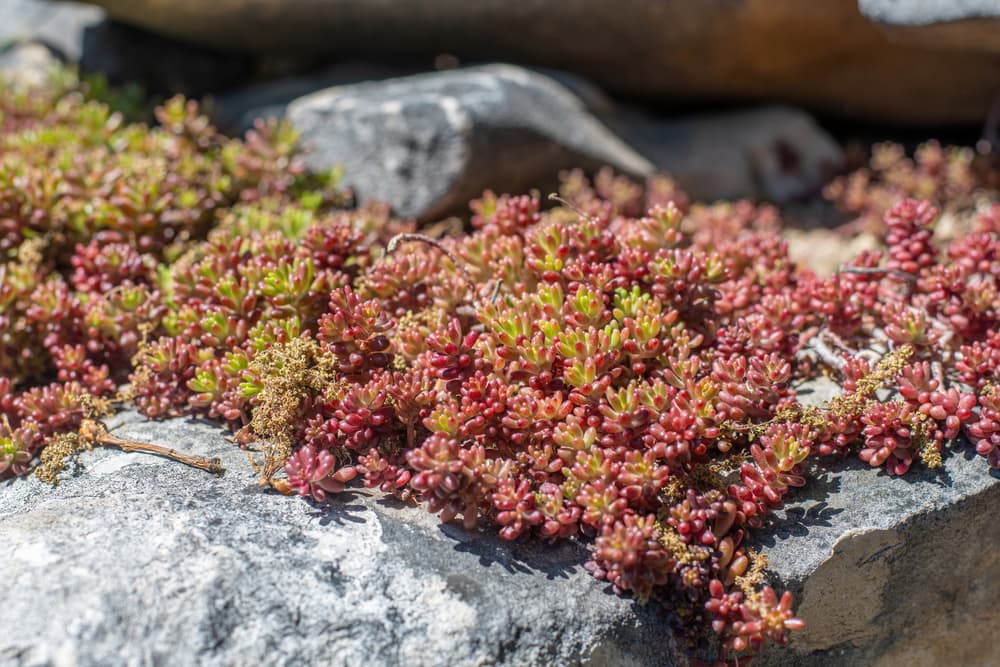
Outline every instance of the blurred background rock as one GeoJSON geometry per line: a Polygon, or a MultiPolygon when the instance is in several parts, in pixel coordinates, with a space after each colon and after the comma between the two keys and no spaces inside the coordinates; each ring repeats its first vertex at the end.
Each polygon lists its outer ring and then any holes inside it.
{"type": "Polygon", "coordinates": [[[852,139],[893,138],[911,142],[934,135],[969,144],[983,138],[995,141],[1000,111],[1000,2],[833,0],[621,0],[506,1],[424,0],[100,0],[94,4],[32,0],[0,0],[0,70],[24,82],[40,81],[56,62],[74,63],[117,84],[137,84],[154,97],[180,93],[207,99],[219,126],[240,133],[260,117],[284,116],[291,104],[306,143],[318,147],[313,162],[345,164],[347,184],[362,196],[387,200],[402,214],[425,220],[462,212],[462,202],[481,189],[552,188],[559,170],[605,163],[636,178],[665,169],[696,199],[750,197],[782,203],[811,200],[831,175],[846,166],[843,146],[852,139]],[[446,71],[496,62],[523,67],[514,86],[515,69],[479,68],[474,76],[446,71]],[[456,100],[452,115],[434,112],[426,101],[436,95],[456,100]],[[447,167],[439,172],[420,168],[448,153],[447,167]],[[322,105],[339,111],[319,123],[315,111],[322,105]]]}

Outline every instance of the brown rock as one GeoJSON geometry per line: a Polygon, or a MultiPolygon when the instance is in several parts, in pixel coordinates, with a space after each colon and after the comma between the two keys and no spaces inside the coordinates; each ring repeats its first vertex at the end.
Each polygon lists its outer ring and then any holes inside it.
{"type": "Polygon", "coordinates": [[[894,43],[879,26],[860,14],[856,0],[621,0],[518,1],[500,0],[238,0],[96,0],[114,16],[165,33],[223,47],[258,52],[306,52],[336,54],[422,54],[448,52],[465,59],[504,59],[571,70],[592,78],[615,92],[653,100],[780,100],[845,115],[906,123],[981,122],[1000,83],[1000,53],[941,49],[924,44],[894,43]]]}

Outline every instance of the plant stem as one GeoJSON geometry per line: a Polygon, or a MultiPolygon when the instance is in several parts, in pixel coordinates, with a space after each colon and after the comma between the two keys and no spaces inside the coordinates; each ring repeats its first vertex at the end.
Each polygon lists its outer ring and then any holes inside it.
{"type": "Polygon", "coordinates": [[[158,455],[215,474],[220,474],[224,471],[219,458],[210,458],[188,455],[173,449],[157,445],[122,439],[109,433],[104,425],[94,420],[88,419],[82,422],[79,433],[90,445],[116,447],[126,452],[138,452],[158,455]]]}
{"type": "Polygon", "coordinates": [[[386,250],[387,254],[393,254],[399,245],[404,242],[415,242],[424,243],[433,246],[444,254],[456,267],[472,293],[473,297],[477,297],[477,288],[463,261],[447,248],[439,241],[423,234],[415,233],[399,233],[390,239],[387,245],[386,250]]]}
{"type": "Polygon", "coordinates": [[[844,266],[837,270],[840,273],[847,273],[867,275],[890,275],[908,281],[916,281],[918,276],[907,272],[893,269],[874,267],[864,267],[844,266]]]}

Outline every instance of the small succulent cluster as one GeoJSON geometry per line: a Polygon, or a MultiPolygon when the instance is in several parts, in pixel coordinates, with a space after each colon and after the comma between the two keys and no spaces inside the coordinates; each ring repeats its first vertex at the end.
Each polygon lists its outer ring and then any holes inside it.
{"type": "Polygon", "coordinates": [[[604,171],[592,181],[569,173],[554,206],[545,209],[537,196],[486,195],[472,203],[472,232],[433,240],[374,205],[346,211],[328,179],[303,174],[293,135],[281,126],[261,127],[242,142],[220,137],[191,104],[176,99],[158,111],[159,128],[124,125],[106,107],[69,92],[49,104],[7,99],[0,123],[0,222],[4,240],[0,287],[0,475],[22,475],[53,436],[72,431],[111,398],[130,400],[149,417],[196,414],[226,422],[253,455],[263,484],[321,502],[352,487],[373,487],[469,527],[491,526],[505,539],[584,540],[593,546],[587,570],[619,591],[659,602],[719,633],[725,657],[738,659],[802,626],[790,599],[763,584],[765,559],[748,546],[748,537],[819,464],[853,455],[896,476],[917,464],[937,467],[951,442],[963,433],[993,467],[1000,467],[1000,283],[1000,205],[986,211],[968,234],[938,248],[931,233],[939,213],[928,203],[906,198],[887,207],[883,251],[866,251],[832,276],[819,276],[790,261],[775,209],[746,203],[694,206],[665,178],[642,188],[604,171]],[[843,385],[843,395],[819,407],[801,404],[795,386],[825,373],[843,385]]]}
{"type": "Polygon", "coordinates": [[[890,142],[873,145],[867,164],[831,181],[824,189],[824,196],[856,220],[852,228],[880,233],[884,230],[882,217],[895,203],[906,198],[926,200],[952,211],[962,211],[973,207],[977,198],[995,199],[1000,193],[1000,153],[985,140],[975,147],[942,146],[939,142],[932,140],[918,146],[911,157],[902,145],[890,142]]]}
{"type": "MultiPolygon", "coordinates": [[[[0,87],[0,411],[0,476],[26,473],[29,464],[53,436],[78,429],[86,416],[102,412],[130,375],[132,360],[170,312],[170,296],[161,291],[159,273],[206,235],[225,216],[252,203],[273,208],[304,199],[311,206],[330,204],[335,193],[324,194],[325,177],[306,175],[296,154],[296,139],[285,125],[261,125],[243,141],[229,139],[216,132],[193,104],[177,97],[156,110],[157,127],[125,123],[121,114],[93,98],[95,92],[68,76],[48,88],[0,87]]],[[[174,368],[183,362],[173,356],[174,368]]]]}

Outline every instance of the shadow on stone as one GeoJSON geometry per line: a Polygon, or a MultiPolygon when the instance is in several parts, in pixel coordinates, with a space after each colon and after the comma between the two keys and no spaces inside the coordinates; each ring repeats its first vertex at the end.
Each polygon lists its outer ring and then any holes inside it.
{"type": "Polygon", "coordinates": [[[309,517],[318,517],[318,521],[321,526],[328,526],[332,524],[342,526],[349,524],[361,524],[366,523],[367,519],[360,515],[370,509],[360,502],[351,503],[352,499],[358,501],[366,494],[359,494],[352,491],[346,491],[333,496],[333,502],[319,503],[309,500],[308,503],[313,510],[309,513],[309,517]]]}
{"type": "MultiPolygon", "coordinates": [[[[826,499],[840,490],[841,483],[839,474],[821,472],[811,477],[807,486],[794,494],[792,502],[784,510],[772,515],[771,521],[766,524],[765,530],[756,532],[753,540],[761,545],[771,547],[781,540],[791,537],[801,537],[809,534],[810,528],[818,526],[830,527],[832,518],[843,512],[843,508],[830,506],[826,499]]],[[[850,466],[852,461],[839,462],[850,466]]]]}
{"type": "Polygon", "coordinates": [[[510,574],[538,575],[543,574],[549,579],[565,579],[580,569],[587,557],[584,545],[576,542],[564,542],[554,545],[541,544],[519,540],[510,542],[499,539],[495,526],[467,530],[458,523],[440,523],[436,516],[427,514],[426,509],[411,503],[405,503],[394,497],[374,495],[372,499],[375,505],[381,506],[395,512],[418,512],[417,517],[430,522],[432,529],[452,543],[453,551],[478,557],[479,564],[486,567],[498,565],[510,574]]]}
{"type": "Polygon", "coordinates": [[[544,574],[548,580],[569,578],[573,573],[581,569],[587,555],[582,544],[576,543],[563,543],[555,546],[534,544],[520,541],[504,542],[495,535],[484,531],[468,531],[457,525],[441,524],[440,531],[450,538],[457,540],[453,547],[453,551],[471,554],[478,557],[479,564],[487,568],[498,565],[511,574],[544,574]]]}
{"type": "Polygon", "coordinates": [[[784,519],[775,522],[768,526],[769,530],[766,535],[759,539],[760,543],[766,546],[773,546],[777,540],[808,535],[811,527],[817,526],[830,527],[832,518],[845,510],[831,507],[824,500],[807,508],[797,507],[792,507],[786,510],[784,519]]]}

